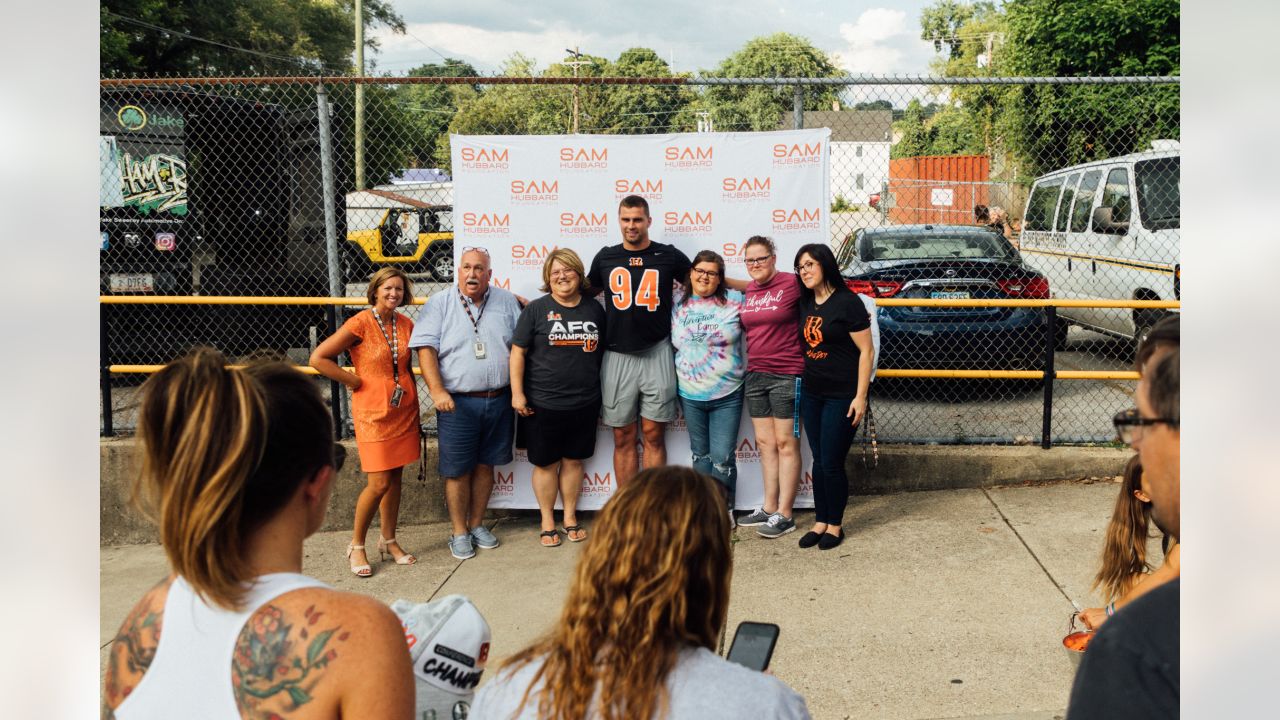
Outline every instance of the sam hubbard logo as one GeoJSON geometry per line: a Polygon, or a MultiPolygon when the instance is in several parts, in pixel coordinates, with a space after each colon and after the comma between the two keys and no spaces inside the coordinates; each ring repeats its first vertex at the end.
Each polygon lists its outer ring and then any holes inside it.
{"type": "MultiPolygon", "coordinates": [[[[504,497],[508,498],[513,497],[515,484],[515,471],[503,472],[495,469],[495,478],[492,493],[492,497],[504,497]]],[[[522,461],[528,459],[517,457],[516,459],[522,461]]]]}
{"type": "Polygon", "coordinates": [[[509,214],[467,212],[463,214],[463,227],[466,232],[472,235],[510,235],[510,221],[509,214]]]}
{"type": "Polygon", "coordinates": [[[821,207],[813,208],[774,208],[771,215],[773,231],[778,232],[788,232],[818,230],[821,226],[821,207]]]}
{"type": "Polygon", "coordinates": [[[581,495],[585,496],[592,495],[610,495],[613,491],[613,481],[611,473],[585,473],[581,487],[581,495]]]}
{"type": "Polygon", "coordinates": [[[615,181],[615,199],[620,200],[624,197],[631,195],[640,195],[650,202],[655,202],[663,200],[664,182],[661,178],[656,180],[650,179],[620,178],[615,181]]]}
{"type": "Polygon", "coordinates": [[[760,455],[758,445],[752,442],[750,438],[740,438],[740,442],[736,445],[735,452],[736,458],[738,462],[758,462],[760,455]]]}
{"type": "Polygon", "coordinates": [[[509,156],[509,149],[493,149],[469,147],[459,149],[463,167],[469,170],[487,172],[505,171],[510,169],[509,156]]]}
{"type": "Polygon", "coordinates": [[[532,180],[514,180],[510,181],[511,201],[515,204],[556,204],[559,200],[559,181],[532,180]]]}
{"type": "Polygon", "coordinates": [[[663,216],[665,233],[672,235],[706,235],[713,232],[713,212],[709,210],[705,211],[698,211],[666,211],[663,216]]]}
{"type": "Polygon", "coordinates": [[[771,191],[772,177],[766,177],[728,177],[722,179],[722,200],[729,201],[752,201],[767,200],[771,198],[771,191]]]}
{"type": "Polygon", "coordinates": [[[567,170],[604,170],[608,168],[608,148],[560,147],[559,152],[559,168],[567,170]]]}
{"type": "Polygon", "coordinates": [[[556,250],[558,246],[536,245],[524,245],[516,244],[511,246],[511,266],[516,267],[535,267],[540,269],[545,262],[548,255],[556,250]]]}
{"type": "Polygon", "coordinates": [[[790,167],[814,164],[820,164],[822,160],[822,143],[816,143],[812,144],[804,143],[788,144],[781,143],[773,145],[772,156],[774,166],[790,167]]]}
{"type": "Polygon", "coordinates": [[[711,169],[714,165],[714,147],[708,146],[695,146],[673,145],[664,148],[664,166],[668,169],[686,170],[693,169],[711,169]]]}
{"type": "Polygon", "coordinates": [[[559,229],[561,237],[581,237],[604,236],[608,233],[610,219],[608,212],[599,213],[591,212],[562,212],[559,216],[559,229]]]}
{"type": "Polygon", "coordinates": [[[797,491],[797,498],[802,497],[812,497],[813,489],[813,485],[812,474],[807,471],[802,474],[797,491]]]}
{"type": "Polygon", "coordinates": [[[722,250],[721,254],[725,261],[726,266],[744,265],[745,244],[731,243],[722,243],[722,250]]]}

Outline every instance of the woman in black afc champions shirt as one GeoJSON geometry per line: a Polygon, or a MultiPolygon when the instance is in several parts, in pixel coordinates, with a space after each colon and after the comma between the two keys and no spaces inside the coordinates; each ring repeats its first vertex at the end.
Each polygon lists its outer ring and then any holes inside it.
{"type": "Polygon", "coordinates": [[[866,411],[873,358],[870,319],[861,301],[844,283],[831,248],[824,244],[808,244],[801,248],[795,257],[795,270],[800,286],[800,329],[804,361],[800,409],[812,455],[811,471],[815,512],[815,526],[798,541],[801,548],[818,547],[825,550],[839,546],[844,536],[841,525],[849,494],[849,483],[845,468],[845,460],[858,425],[866,411]]]}
{"type": "Polygon", "coordinates": [[[513,407],[520,417],[529,461],[535,466],[532,485],[541,513],[541,544],[548,548],[562,544],[555,526],[553,510],[558,492],[563,499],[564,534],[572,543],[585,540],[588,532],[577,523],[576,507],[583,476],[583,461],[594,454],[601,395],[600,376],[606,313],[602,305],[582,293],[589,285],[581,259],[572,249],[558,248],[549,255],[542,271],[544,295],[528,304],[519,317],[512,342],[510,368],[513,407]]]}

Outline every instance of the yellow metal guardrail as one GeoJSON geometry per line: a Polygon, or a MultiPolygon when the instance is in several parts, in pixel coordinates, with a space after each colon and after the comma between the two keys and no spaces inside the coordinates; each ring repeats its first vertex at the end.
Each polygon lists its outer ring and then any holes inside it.
{"type": "MultiPolygon", "coordinates": [[[[1043,300],[989,299],[984,300],[874,298],[878,306],[958,307],[1042,307],[1157,309],[1180,309],[1180,301],[1051,299],[1043,300]]],[[[100,304],[116,305],[171,304],[178,305],[245,305],[352,306],[367,305],[367,298],[235,296],[100,296],[100,304]]],[[[1044,371],[984,370],[937,370],[880,368],[877,377],[896,378],[1011,379],[1038,380],[1044,377],[1044,371]]],[[[1140,377],[1136,371],[1064,371],[1054,372],[1055,380],[1136,380],[1140,377]]],[[[113,374],[147,374],[159,371],[164,365],[120,365],[107,365],[107,371],[113,374]]],[[[296,366],[302,373],[316,375],[317,371],[307,366],[296,366]]],[[[416,298],[412,304],[423,305],[426,298],[416,298]]],[[[421,375],[420,370],[414,369],[414,374],[421,375]]]]}

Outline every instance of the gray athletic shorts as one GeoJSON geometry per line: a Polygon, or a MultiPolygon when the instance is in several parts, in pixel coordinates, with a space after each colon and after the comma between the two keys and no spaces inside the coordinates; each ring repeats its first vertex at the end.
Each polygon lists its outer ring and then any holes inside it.
{"type": "Polygon", "coordinates": [[[623,427],[634,423],[637,418],[637,405],[640,417],[659,422],[671,422],[677,417],[677,386],[672,345],[668,340],[664,340],[647,349],[633,354],[606,350],[603,357],[601,373],[602,404],[601,417],[604,424],[613,427],[623,427]]]}
{"type": "Polygon", "coordinates": [[[773,417],[780,419],[790,419],[794,417],[795,409],[795,392],[797,376],[762,372],[747,372],[745,380],[745,397],[749,416],[753,418],[773,417]]]}

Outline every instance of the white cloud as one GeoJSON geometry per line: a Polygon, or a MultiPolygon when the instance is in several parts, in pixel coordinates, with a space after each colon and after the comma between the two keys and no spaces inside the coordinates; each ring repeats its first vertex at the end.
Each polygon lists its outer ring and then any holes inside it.
{"type": "Polygon", "coordinates": [[[921,59],[920,46],[928,44],[918,38],[917,29],[910,23],[906,12],[887,8],[873,8],[865,11],[852,23],[841,23],[838,31],[847,46],[835,53],[837,62],[852,74],[883,74],[909,72],[920,72],[921,59]]]}

